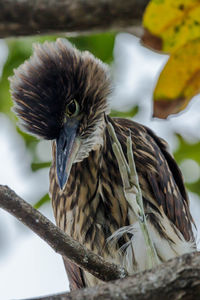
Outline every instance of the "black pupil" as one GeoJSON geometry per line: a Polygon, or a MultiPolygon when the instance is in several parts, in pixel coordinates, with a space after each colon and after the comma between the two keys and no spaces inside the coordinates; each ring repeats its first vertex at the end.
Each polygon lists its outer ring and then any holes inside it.
{"type": "Polygon", "coordinates": [[[72,101],[68,106],[68,111],[71,115],[75,113],[76,111],[76,105],[74,101],[72,101]]]}

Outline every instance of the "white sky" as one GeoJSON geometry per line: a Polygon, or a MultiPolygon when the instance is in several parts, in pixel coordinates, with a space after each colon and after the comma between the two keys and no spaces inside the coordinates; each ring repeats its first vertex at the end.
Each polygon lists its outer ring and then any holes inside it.
{"type": "MultiPolygon", "coordinates": [[[[148,50],[139,45],[138,39],[128,34],[119,34],[116,39],[114,52],[115,60],[113,67],[115,87],[116,87],[112,100],[112,107],[120,109],[126,109],[138,102],[140,107],[140,111],[135,120],[140,122],[154,129],[157,133],[168,141],[172,149],[177,148],[177,141],[173,134],[175,130],[191,140],[195,140],[200,139],[200,103],[199,99],[194,100],[187,111],[176,117],[169,118],[167,121],[151,119],[151,109],[152,105],[151,96],[156,80],[163,65],[167,61],[167,56],[159,55],[148,50]]],[[[41,239],[27,229],[12,217],[0,209],[0,299],[8,299],[27,298],[65,291],[68,285],[61,257],[53,252],[41,239]]],[[[0,114],[0,183],[9,185],[12,188],[21,196],[32,203],[45,194],[48,190],[48,171],[47,169],[32,173],[30,169],[30,156],[26,149],[23,141],[16,132],[15,128],[5,115],[0,114]]],[[[191,195],[192,200],[192,211],[199,228],[200,226],[199,221],[200,201],[196,195],[191,195]]],[[[49,159],[50,148],[48,143],[41,142],[38,147],[38,150],[41,155],[41,159],[49,159]]],[[[41,210],[53,221],[52,210],[46,206],[41,210]]],[[[6,57],[6,46],[1,41],[0,45],[1,57],[6,57]]],[[[199,169],[198,164],[195,167],[198,175],[199,169]]]]}

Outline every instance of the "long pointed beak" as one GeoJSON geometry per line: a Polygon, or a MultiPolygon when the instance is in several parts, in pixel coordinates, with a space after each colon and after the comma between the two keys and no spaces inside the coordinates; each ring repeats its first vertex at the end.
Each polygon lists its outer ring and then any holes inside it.
{"type": "Polygon", "coordinates": [[[57,176],[59,185],[62,190],[65,186],[67,182],[71,169],[73,163],[76,157],[76,155],[79,149],[79,142],[76,136],[78,124],[78,120],[74,119],[68,119],[61,130],[59,136],[56,140],[56,160],[57,176]]]}

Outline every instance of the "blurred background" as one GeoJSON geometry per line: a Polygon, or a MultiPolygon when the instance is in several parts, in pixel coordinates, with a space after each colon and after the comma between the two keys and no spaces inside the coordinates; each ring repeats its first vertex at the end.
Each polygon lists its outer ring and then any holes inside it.
{"type": "MultiPolygon", "coordinates": [[[[81,50],[87,49],[110,66],[113,79],[113,92],[110,98],[111,111],[112,115],[132,118],[136,121],[146,125],[153,129],[158,135],[167,141],[183,173],[191,202],[191,211],[199,229],[200,225],[199,215],[200,207],[200,96],[195,97],[185,111],[166,120],[152,119],[152,95],[155,84],[162,68],[168,59],[168,55],[161,55],[144,48],[136,37],[126,34],[105,33],[68,39],[81,50]]],[[[51,158],[51,143],[39,140],[21,131],[17,124],[17,119],[12,111],[12,103],[9,91],[8,77],[13,74],[13,69],[17,67],[32,54],[32,43],[37,42],[42,42],[46,40],[55,40],[57,36],[44,36],[42,37],[9,39],[0,41],[0,168],[0,184],[5,184],[14,189],[16,193],[36,207],[49,218],[54,221],[48,193],[49,184],[48,175],[51,158]]],[[[68,287],[68,283],[61,257],[56,253],[36,235],[7,213],[0,209],[0,299],[7,299],[28,298],[66,291],[68,287]]],[[[197,229],[196,236],[198,243],[199,235],[197,229]]]]}

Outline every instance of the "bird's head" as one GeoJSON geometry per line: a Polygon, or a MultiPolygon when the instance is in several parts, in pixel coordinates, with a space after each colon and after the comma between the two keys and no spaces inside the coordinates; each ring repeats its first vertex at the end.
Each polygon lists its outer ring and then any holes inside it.
{"type": "Polygon", "coordinates": [[[95,149],[103,143],[103,132],[105,124],[104,115],[108,113],[108,109],[107,98],[110,92],[110,81],[107,68],[105,65],[88,52],[80,52],[64,39],[57,39],[57,42],[46,42],[42,45],[39,44],[35,45],[33,56],[18,68],[14,72],[14,76],[10,79],[11,83],[11,92],[14,103],[14,110],[22,121],[23,126],[27,131],[44,139],[56,141],[56,161],[58,182],[61,188],[65,186],[73,163],[81,161],[88,156],[90,151],[95,149]]]}

